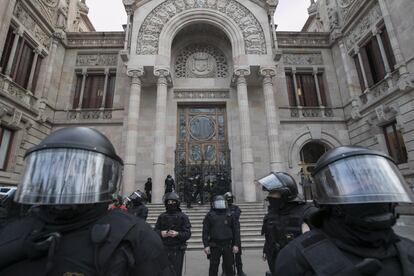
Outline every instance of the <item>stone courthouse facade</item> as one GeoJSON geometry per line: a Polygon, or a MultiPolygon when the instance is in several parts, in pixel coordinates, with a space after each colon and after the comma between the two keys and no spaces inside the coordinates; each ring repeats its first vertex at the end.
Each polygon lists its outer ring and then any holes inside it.
{"type": "Polygon", "coordinates": [[[16,185],[23,170],[23,156],[26,151],[55,129],[72,126],[90,126],[109,136],[125,163],[122,193],[127,194],[138,188],[142,189],[147,176],[153,178],[153,200],[160,203],[164,190],[164,179],[169,173],[179,180],[198,167],[207,179],[212,172],[224,174],[231,183],[231,189],[239,201],[253,202],[263,198],[262,191],[254,185],[254,179],[266,174],[271,170],[289,172],[299,180],[300,169],[306,176],[320,155],[330,148],[346,144],[360,145],[386,152],[393,156],[410,185],[414,184],[414,28],[414,0],[328,0],[310,1],[309,18],[301,32],[278,32],[276,26],[278,19],[273,17],[279,1],[246,0],[123,0],[128,19],[123,32],[95,32],[88,18],[88,7],[84,0],[0,0],[0,147],[0,184],[16,185]]]}

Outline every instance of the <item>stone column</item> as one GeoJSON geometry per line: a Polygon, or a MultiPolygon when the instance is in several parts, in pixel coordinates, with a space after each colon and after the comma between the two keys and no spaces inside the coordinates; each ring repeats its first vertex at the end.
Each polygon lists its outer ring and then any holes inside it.
{"type": "Polygon", "coordinates": [[[35,55],[33,60],[31,70],[27,87],[27,90],[34,92],[31,90],[36,89],[32,87],[34,78],[34,75],[36,70],[38,58],[41,52],[42,51],[38,48],[37,47],[34,51],[35,55]]]}
{"type": "Polygon", "coordinates": [[[267,130],[269,147],[270,163],[270,169],[275,172],[284,170],[279,145],[279,140],[278,129],[280,124],[280,120],[276,108],[274,93],[273,78],[276,74],[276,68],[269,67],[271,68],[261,68],[260,72],[263,77],[263,85],[264,99],[266,116],[267,130]]]}
{"type": "Polygon", "coordinates": [[[355,52],[358,56],[358,58],[360,65],[363,77],[363,79],[365,87],[365,91],[369,91],[369,84],[367,78],[364,64],[361,53],[360,52],[358,47],[355,51],[355,52]]]}
{"type": "Polygon", "coordinates": [[[15,35],[13,43],[12,48],[6,68],[5,73],[5,75],[10,76],[12,69],[13,64],[16,54],[18,43],[19,40],[23,34],[23,31],[19,29],[18,29],[14,31],[15,35]]]}
{"type": "Polygon", "coordinates": [[[165,166],[166,136],[165,138],[166,128],[167,97],[167,96],[169,69],[154,69],[154,75],[158,77],[157,84],[157,89],[156,112],[154,148],[153,167],[153,182],[152,199],[154,203],[161,203],[164,192],[165,166]]]}
{"type": "Polygon", "coordinates": [[[300,107],[301,106],[300,99],[298,93],[297,81],[296,74],[296,68],[293,68],[292,71],[292,75],[293,77],[295,98],[296,99],[297,107],[300,107]]]}
{"type": "Polygon", "coordinates": [[[82,77],[81,90],[79,98],[78,107],[76,108],[80,109],[82,108],[84,93],[85,89],[85,85],[87,76],[87,70],[85,67],[82,71],[82,77]]]}
{"type": "Polygon", "coordinates": [[[254,172],[254,162],[252,150],[251,145],[251,133],[249,112],[249,108],[247,88],[247,84],[245,76],[250,74],[249,68],[243,69],[235,69],[235,76],[237,79],[237,94],[239,111],[240,127],[240,135],[242,167],[242,178],[244,198],[246,202],[256,202],[256,190],[254,182],[255,175],[254,172]]]}
{"type": "Polygon", "coordinates": [[[129,100],[127,124],[126,137],[125,147],[124,168],[124,176],[123,180],[124,186],[123,191],[124,195],[129,195],[136,190],[135,182],[136,178],[136,168],[138,132],[139,112],[140,108],[141,86],[142,86],[140,77],[141,78],[144,72],[142,68],[140,69],[130,69],[127,73],[130,78],[131,76],[131,83],[129,100]]]}
{"type": "Polygon", "coordinates": [[[105,108],[105,103],[107,94],[108,86],[109,74],[109,70],[107,67],[105,70],[105,79],[103,95],[101,104],[101,108],[105,108]]]}
{"type": "Polygon", "coordinates": [[[320,107],[324,107],[323,106],[321,95],[320,89],[319,82],[317,74],[318,74],[318,69],[316,68],[313,69],[313,74],[316,87],[317,94],[318,104],[320,107]]]}

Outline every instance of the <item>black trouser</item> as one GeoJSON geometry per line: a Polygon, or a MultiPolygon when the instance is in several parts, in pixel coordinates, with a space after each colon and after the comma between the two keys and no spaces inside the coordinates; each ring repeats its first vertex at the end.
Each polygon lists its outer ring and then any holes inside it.
{"type": "Polygon", "coordinates": [[[233,256],[232,247],[231,243],[228,243],[224,244],[218,244],[210,245],[210,252],[211,250],[210,259],[209,276],[218,276],[218,268],[220,263],[220,259],[222,255],[223,257],[223,271],[226,275],[227,276],[232,276],[234,275],[233,270],[233,256]]]}
{"type": "MultiPolygon", "coordinates": [[[[237,254],[235,254],[235,264],[236,266],[238,276],[239,274],[240,276],[243,271],[243,267],[241,255],[242,255],[242,250],[241,245],[237,254]]],[[[224,262],[222,265],[222,269],[224,272],[224,262]]],[[[225,275],[227,276],[227,274],[225,275]]]]}
{"type": "Polygon", "coordinates": [[[278,251],[274,251],[270,253],[269,256],[266,253],[267,262],[269,267],[269,271],[273,274],[271,275],[275,275],[275,266],[278,253],[278,251]]]}
{"type": "Polygon", "coordinates": [[[179,248],[181,247],[165,247],[167,252],[168,258],[170,262],[173,266],[176,273],[176,276],[181,276],[182,274],[183,265],[185,250],[181,249],[179,248]]]}
{"type": "Polygon", "coordinates": [[[204,204],[204,193],[203,189],[197,189],[194,195],[194,199],[195,201],[197,200],[197,196],[200,196],[200,200],[202,205],[204,204]]]}
{"type": "Polygon", "coordinates": [[[146,194],[148,199],[148,203],[151,203],[151,198],[152,194],[151,196],[151,191],[146,191],[146,194]]]}
{"type": "Polygon", "coordinates": [[[192,196],[191,192],[187,192],[186,190],[185,195],[185,200],[187,204],[187,208],[190,208],[191,206],[192,200],[192,196]]]}

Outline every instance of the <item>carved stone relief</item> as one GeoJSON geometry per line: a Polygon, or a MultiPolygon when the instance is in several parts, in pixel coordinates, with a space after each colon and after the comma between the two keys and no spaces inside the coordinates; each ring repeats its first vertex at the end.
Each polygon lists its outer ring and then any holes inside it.
{"type": "Polygon", "coordinates": [[[234,0],[167,0],[156,7],[148,14],[139,30],[136,53],[140,55],[157,55],[159,46],[159,38],[164,25],[174,16],[187,10],[200,8],[214,10],[225,14],[233,20],[239,27],[243,35],[246,54],[266,54],[267,52],[263,30],[259,22],[256,18],[245,6],[234,0]]]}
{"type": "Polygon", "coordinates": [[[291,53],[293,54],[284,54],[283,56],[284,64],[287,65],[323,65],[323,61],[322,56],[320,53],[311,53],[295,54],[291,53]]]}
{"type": "Polygon", "coordinates": [[[226,59],[223,53],[218,49],[209,45],[193,44],[188,46],[181,51],[177,57],[175,63],[175,76],[178,78],[225,78],[229,76],[228,68],[228,64],[226,59]]]}
{"type": "Polygon", "coordinates": [[[382,17],[381,9],[380,8],[379,4],[376,4],[367,14],[360,19],[358,21],[355,26],[346,37],[345,43],[349,51],[350,50],[351,50],[366,33],[367,31],[371,30],[372,26],[379,21],[382,17]]]}
{"type": "Polygon", "coordinates": [[[78,54],[77,57],[76,62],[76,66],[116,66],[118,61],[118,55],[116,54],[111,54],[100,53],[96,54],[78,54]]]}
{"type": "Polygon", "coordinates": [[[174,91],[174,98],[177,99],[228,99],[229,97],[229,92],[227,91],[174,91]]]}
{"type": "Polygon", "coordinates": [[[59,1],[57,0],[32,0],[31,2],[35,5],[38,10],[47,20],[47,21],[53,25],[56,21],[55,19],[56,15],[56,13],[59,1]]]}
{"type": "Polygon", "coordinates": [[[39,41],[44,47],[48,48],[50,44],[51,38],[37,23],[32,17],[23,7],[20,2],[18,2],[15,7],[14,11],[14,15],[23,26],[33,35],[35,39],[39,41]]]}

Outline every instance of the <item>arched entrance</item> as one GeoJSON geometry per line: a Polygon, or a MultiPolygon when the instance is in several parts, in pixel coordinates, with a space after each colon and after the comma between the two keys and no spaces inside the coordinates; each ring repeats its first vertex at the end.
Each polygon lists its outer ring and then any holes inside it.
{"type": "Polygon", "coordinates": [[[312,179],[311,175],[319,158],[326,152],[331,148],[324,143],[320,141],[312,141],[305,144],[300,151],[300,163],[299,165],[301,169],[299,173],[300,177],[300,184],[303,188],[303,194],[306,199],[311,199],[312,197],[311,187],[310,187],[312,179]]]}

